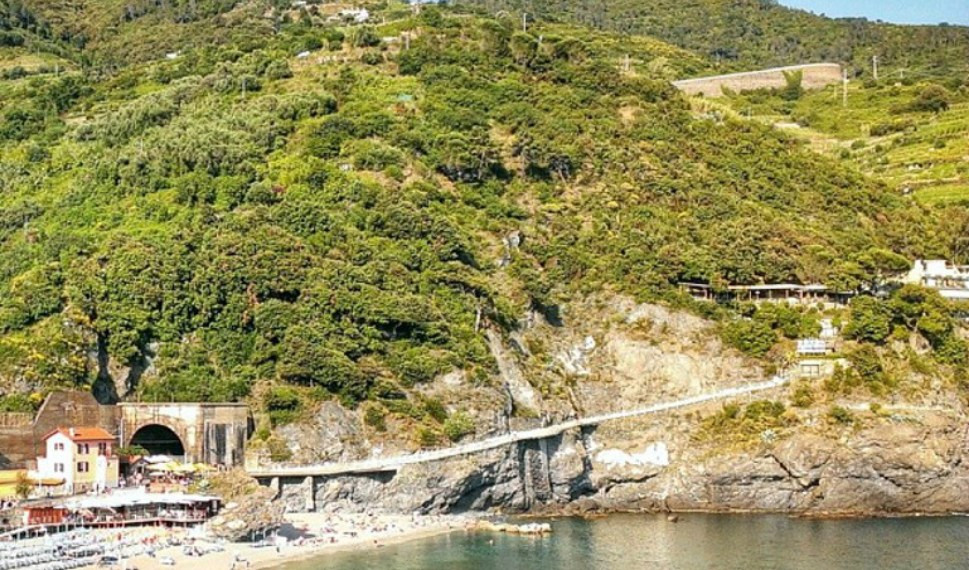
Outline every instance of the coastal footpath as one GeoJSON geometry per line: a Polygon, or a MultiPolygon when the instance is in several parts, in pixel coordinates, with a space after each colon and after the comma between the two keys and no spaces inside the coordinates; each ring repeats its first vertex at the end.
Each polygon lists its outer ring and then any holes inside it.
{"type": "MultiPolygon", "coordinates": [[[[541,438],[515,441],[450,458],[443,449],[440,460],[394,464],[389,458],[406,455],[403,444],[369,430],[356,415],[336,406],[324,406],[311,423],[281,429],[297,461],[290,466],[356,464],[386,467],[347,474],[279,478],[278,495],[291,511],[363,512],[370,509],[408,513],[500,512],[505,513],[574,514],[617,511],[777,512],[821,516],[940,514],[969,511],[969,486],[964,458],[968,449],[967,419],[957,385],[912,373],[889,399],[833,390],[830,380],[793,378],[790,385],[652,414],[595,424],[587,423],[541,438]]],[[[492,343],[510,406],[495,389],[469,388],[461,378],[443,378],[427,390],[445,403],[453,401],[474,411],[482,437],[497,426],[508,426],[509,432],[491,431],[491,437],[549,423],[578,408],[589,418],[750,385],[745,379],[768,377],[764,369],[721,345],[705,319],[656,306],[614,300],[574,319],[583,325],[553,327],[539,322],[523,335],[545,335],[542,341],[579,374],[567,405],[529,386],[527,362],[513,347],[528,344],[527,336],[492,343]],[[524,419],[508,410],[527,406],[543,412],[524,419]]],[[[269,473],[288,464],[269,464],[257,468],[269,473]]],[[[474,442],[457,446],[472,449],[474,442]]]]}

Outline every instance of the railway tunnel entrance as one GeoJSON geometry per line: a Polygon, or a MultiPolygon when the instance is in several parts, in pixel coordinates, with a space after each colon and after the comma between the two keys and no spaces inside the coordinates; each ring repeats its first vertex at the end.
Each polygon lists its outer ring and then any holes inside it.
{"type": "Polygon", "coordinates": [[[130,445],[143,448],[151,455],[165,455],[179,459],[185,457],[185,447],[181,439],[172,429],[160,424],[148,424],[136,431],[131,438],[130,445]]]}

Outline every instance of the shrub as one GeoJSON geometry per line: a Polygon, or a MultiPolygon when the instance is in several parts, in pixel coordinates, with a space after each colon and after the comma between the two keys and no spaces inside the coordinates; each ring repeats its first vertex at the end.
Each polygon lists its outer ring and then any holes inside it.
{"type": "Polygon", "coordinates": [[[265,76],[271,80],[278,80],[292,77],[293,74],[287,61],[277,60],[268,65],[265,71],[265,76]]]}
{"type": "Polygon", "coordinates": [[[883,381],[884,369],[877,351],[872,345],[861,345],[856,349],[847,354],[848,361],[851,362],[853,369],[865,383],[870,383],[883,381]]]}
{"type": "Polygon", "coordinates": [[[927,86],[922,90],[914,101],[905,106],[904,110],[918,112],[928,112],[939,113],[948,109],[951,102],[951,95],[948,90],[941,86],[932,84],[927,86]]]}
{"type": "Polygon", "coordinates": [[[302,399],[298,391],[292,387],[284,386],[273,386],[266,395],[264,402],[273,426],[289,423],[295,420],[301,408],[302,399]]]}
{"type": "Polygon", "coordinates": [[[443,403],[439,400],[432,398],[424,398],[421,404],[423,409],[427,416],[439,423],[443,423],[447,419],[448,415],[443,403]]]}
{"type": "Polygon", "coordinates": [[[786,409],[782,402],[764,400],[761,400],[750,403],[746,408],[743,416],[745,420],[757,422],[762,420],[771,418],[776,419],[783,415],[786,409]]]}
{"type": "Polygon", "coordinates": [[[833,406],[828,413],[828,417],[835,421],[837,424],[848,425],[854,423],[855,419],[854,415],[848,410],[840,406],[833,406]]]}
{"type": "Polygon", "coordinates": [[[366,51],[361,57],[361,62],[367,65],[378,65],[382,63],[384,59],[381,53],[374,51],[366,51]]]}
{"type": "Polygon", "coordinates": [[[809,408],[815,401],[815,396],[813,388],[806,384],[801,384],[796,387],[792,396],[792,405],[801,408],[809,408]]]}
{"type": "Polygon", "coordinates": [[[453,442],[456,442],[465,436],[474,433],[475,429],[474,422],[470,415],[463,411],[459,411],[447,418],[442,427],[444,433],[447,438],[453,442]]]}
{"type": "Polygon", "coordinates": [[[872,126],[869,132],[870,136],[877,137],[884,136],[898,132],[903,132],[915,127],[914,121],[908,120],[898,120],[896,121],[892,121],[877,123],[872,126]]]}
{"type": "Polygon", "coordinates": [[[440,434],[437,429],[427,426],[422,426],[418,428],[416,435],[419,445],[423,448],[430,448],[439,445],[441,438],[440,434]]]}
{"type": "Polygon", "coordinates": [[[749,355],[756,357],[764,357],[777,340],[776,335],[769,325],[761,321],[753,320],[737,320],[726,324],[723,328],[722,335],[727,344],[749,355]]]}
{"type": "Polygon", "coordinates": [[[292,452],[283,440],[277,437],[273,436],[267,442],[270,458],[273,462],[284,462],[290,460],[292,457],[292,452]]]}
{"type": "Polygon", "coordinates": [[[8,394],[0,397],[0,412],[9,412],[34,413],[39,407],[39,403],[26,394],[8,394]]]}
{"type": "Polygon", "coordinates": [[[367,405],[364,411],[364,423],[379,432],[383,432],[386,431],[386,420],[387,410],[382,406],[372,403],[367,405]]]}

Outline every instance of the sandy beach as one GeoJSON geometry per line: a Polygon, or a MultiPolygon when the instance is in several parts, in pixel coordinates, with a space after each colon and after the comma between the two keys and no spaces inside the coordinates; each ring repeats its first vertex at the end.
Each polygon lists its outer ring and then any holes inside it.
{"type": "MultiPolygon", "coordinates": [[[[175,546],[157,546],[153,556],[143,554],[128,559],[117,566],[121,568],[144,570],[165,570],[173,568],[205,568],[209,570],[257,570],[279,566],[285,563],[350,549],[377,548],[387,545],[467,529],[474,519],[450,516],[418,516],[371,514],[298,513],[286,515],[287,522],[279,530],[277,539],[268,541],[270,545],[256,546],[251,543],[218,543],[192,538],[192,531],[145,528],[135,530],[143,540],[177,538],[182,544],[175,546]],[[200,556],[189,554],[193,549],[205,553],[200,556]]],[[[112,540],[112,535],[106,535],[105,540],[112,540]]]]}

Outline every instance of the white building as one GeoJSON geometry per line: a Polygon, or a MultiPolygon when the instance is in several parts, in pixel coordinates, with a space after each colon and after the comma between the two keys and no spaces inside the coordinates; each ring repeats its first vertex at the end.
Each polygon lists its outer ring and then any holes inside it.
{"type": "Polygon", "coordinates": [[[341,10],[339,13],[340,18],[359,24],[365,23],[370,19],[370,15],[368,9],[348,9],[346,10],[341,10]]]}
{"type": "Polygon", "coordinates": [[[946,260],[916,260],[912,268],[904,280],[906,283],[915,284],[938,290],[941,296],[948,299],[969,300],[969,266],[958,266],[950,263],[946,260]]]}

